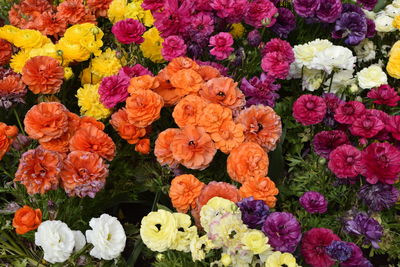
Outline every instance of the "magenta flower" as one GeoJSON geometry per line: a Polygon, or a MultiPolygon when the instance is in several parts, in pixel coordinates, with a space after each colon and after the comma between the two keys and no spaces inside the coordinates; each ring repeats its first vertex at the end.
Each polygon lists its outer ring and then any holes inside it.
{"type": "Polygon", "coordinates": [[[293,0],[294,7],[295,11],[299,16],[304,17],[314,17],[316,11],[319,7],[320,5],[320,1],[318,0],[293,0]]]}
{"type": "Polygon", "coordinates": [[[112,26],[112,32],[118,41],[119,42],[125,44],[129,44],[134,43],[139,44],[141,43],[145,40],[142,36],[143,34],[146,30],[145,26],[137,20],[136,20],[130,18],[123,20],[119,21],[112,26]]]}
{"type": "Polygon", "coordinates": [[[100,100],[106,108],[112,108],[119,103],[124,102],[129,95],[127,88],[128,88],[130,80],[127,76],[119,75],[116,75],[103,78],[98,91],[100,96],[100,100]]]}
{"type": "Polygon", "coordinates": [[[335,149],[340,146],[344,144],[350,144],[350,142],[345,132],[340,130],[333,130],[329,131],[322,131],[316,134],[312,142],[313,147],[316,154],[324,158],[329,159],[330,153],[335,149]]]}
{"type": "Polygon", "coordinates": [[[298,98],[293,105],[293,115],[296,120],[303,125],[310,125],[320,123],[323,119],[326,113],[326,104],[323,98],[314,95],[306,94],[298,98]]]}
{"type": "Polygon", "coordinates": [[[354,135],[366,138],[371,138],[377,135],[381,130],[385,128],[385,124],[376,116],[370,113],[369,113],[362,115],[354,121],[350,128],[351,133],[354,135]]]}
{"type": "Polygon", "coordinates": [[[155,20],[154,24],[160,32],[160,36],[164,38],[173,35],[179,35],[184,32],[186,28],[190,23],[191,13],[190,13],[193,8],[193,1],[183,1],[183,2],[176,0],[164,0],[164,3],[161,9],[156,12],[152,13],[155,20]]]}
{"type": "Polygon", "coordinates": [[[241,21],[242,20],[244,15],[246,14],[248,9],[248,5],[249,5],[247,0],[210,0],[210,7],[215,11],[216,11],[217,16],[223,19],[228,19],[226,20],[230,23],[236,23],[241,21]]]}
{"type": "Polygon", "coordinates": [[[393,138],[400,141],[400,115],[395,115],[397,116],[391,116],[389,119],[387,124],[386,125],[386,129],[392,134],[393,138]]]}
{"type": "Polygon", "coordinates": [[[323,0],[325,1],[320,1],[320,5],[316,11],[316,15],[320,21],[328,23],[332,23],[336,21],[340,16],[342,12],[342,4],[341,0],[323,0]]]}
{"type": "Polygon", "coordinates": [[[375,7],[378,1],[379,0],[357,0],[357,3],[362,7],[365,9],[369,10],[373,10],[375,7]]]}
{"type": "Polygon", "coordinates": [[[240,88],[246,97],[247,101],[246,100],[246,105],[248,106],[260,104],[267,105],[271,107],[274,107],[276,101],[279,97],[279,94],[276,92],[281,88],[280,84],[276,84],[276,79],[263,73],[259,78],[255,76],[249,80],[243,77],[240,88]]]}
{"type": "Polygon", "coordinates": [[[187,46],[185,44],[183,39],[178,36],[174,35],[166,38],[163,43],[162,54],[163,58],[169,61],[177,57],[184,56],[186,53],[187,46]]]}
{"type": "Polygon", "coordinates": [[[330,153],[330,158],[328,164],[328,168],[339,178],[354,178],[360,173],[362,153],[356,148],[351,145],[345,144],[338,147],[330,153]]]}
{"type": "Polygon", "coordinates": [[[263,58],[261,64],[262,69],[274,78],[285,79],[289,73],[291,64],[294,60],[294,53],[292,48],[288,42],[277,38],[275,38],[268,42],[262,52],[263,58]]]}
{"type": "Polygon", "coordinates": [[[349,101],[349,102],[338,105],[340,106],[335,110],[335,114],[334,117],[337,122],[344,124],[351,124],[360,116],[365,112],[365,107],[361,102],[355,101],[349,101]]]}
{"type": "Polygon", "coordinates": [[[119,75],[124,75],[128,77],[129,78],[131,78],[139,76],[148,75],[153,76],[153,73],[152,75],[151,71],[139,64],[135,64],[134,66],[125,66],[122,68],[120,70],[118,74],[119,75]]]}
{"type": "Polygon", "coordinates": [[[268,0],[257,0],[251,1],[248,5],[248,10],[246,15],[244,19],[245,23],[246,23],[256,28],[261,28],[262,26],[269,27],[273,26],[276,21],[276,17],[278,10],[273,3],[268,0]]]}
{"type": "Polygon", "coordinates": [[[367,97],[371,99],[374,99],[373,103],[382,105],[393,106],[391,107],[397,106],[398,103],[397,103],[400,99],[400,97],[394,88],[393,88],[389,85],[381,85],[380,87],[372,89],[368,92],[367,97]]]}
{"type": "Polygon", "coordinates": [[[312,214],[317,213],[324,214],[327,210],[328,202],[323,195],[318,192],[313,191],[309,191],[305,193],[299,198],[300,205],[308,212],[312,214]]]}
{"type": "Polygon", "coordinates": [[[216,35],[212,36],[210,39],[210,44],[209,46],[213,47],[210,51],[211,55],[214,55],[218,60],[222,60],[228,58],[231,53],[232,53],[234,49],[232,48],[233,42],[233,40],[232,35],[226,32],[221,32],[216,35]]]}

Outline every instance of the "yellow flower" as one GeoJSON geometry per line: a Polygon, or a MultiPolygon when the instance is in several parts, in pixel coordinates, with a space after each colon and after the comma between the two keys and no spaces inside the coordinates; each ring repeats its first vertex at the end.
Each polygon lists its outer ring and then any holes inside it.
{"type": "Polygon", "coordinates": [[[141,223],[140,234],[144,244],[153,251],[162,252],[169,250],[174,240],[177,233],[177,223],[173,214],[170,212],[161,209],[156,212],[151,212],[146,216],[142,219],[141,223]]]}
{"type": "Polygon", "coordinates": [[[160,63],[164,61],[164,60],[161,53],[162,48],[162,44],[164,40],[160,37],[159,32],[154,26],[143,34],[144,41],[140,46],[140,48],[142,52],[144,57],[148,58],[152,61],[156,63],[160,63]]]}
{"type": "Polygon", "coordinates": [[[109,48],[107,50],[97,57],[93,58],[91,62],[91,70],[92,72],[100,77],[104,77],[113,75],[118,73],[118,72],[122,66],[121,65],[120,58],[119,60],[116,56],[116,51],[113,50],[109,48]]]}
{"type": "Polygon", "coordinates": [[[9,42],[13,43],[16,36],[18,36],[18,35],[21,30],[18,28],[14,26],[10,25],[6,25],[2,27],[0,27],[0,38],[3,39],[7,40],[9,42]]]}
{"type": "Polygon", "coordinates": [[[241,242],[245,245],[245,249],[247,249],[251,251],[255,254],[259,254],[264,252],[269,249],[270,249],[270,245],[268,245],[268,239],[261,231],[257,230],[249,230],[243,234],[241,242]]]}
{"type": "Polygon", "coordinates": [[[223,214],[228,212],[237,214],[236,213],[240,214],[240,211],[234,202],[231,201],[220,197],[214,197],[207,202],[207,204],[202,207],[200,213],[200,221],[202,226],[205,230],[207,233],[209,229],[209,225],[214,218],[218,214],[223,214]]]}
{"type": "Polygon", "coordinates": [[[21,73],[24,66],[27,60],[31,58],[30,55],[30,50],[26,50],[22,49],[22,50],[18,52],[19,53],[13,55],[11,59],[10,66],[13,70],[13,71],[17,73],[21,73]]]}
{"type": "Polygon", "coordinates": [[[197,236],[197,227],[195,226],[190,227],[191,223],[191,219],[189,215],[181,213],[173,213],[173,215],[175,219],[177,224],[176,226],[178,231],[177,232],[176,237],[171,246],[170,249],[172,249],[185,252],[190,252],[190,246],[191,240],[197,236]]]}
{"type": "Polygon", "coordinates": [[[102,78],[98,76],[97,75],[92,73],[90,68],[86,68],[81,72],[80,76],[81,82],[82,85],[87,84],[96,84],[101,82],[102,78]]]}
{"type": "Polygon", "coordinates": [[[390,52],[390,55],[388,63],[386,67],[386,69],[389,75],[394,78],[399,79],[400,79],[400,41],[397,41],[393,46],[390,52]]]}
{"type": "Polygon", "coordinates": [[[234,39],[238,39],[242,37],[244,33],[245,29],[243,25],[240,23],[236,23],[231,25],[231,29],[230,33],[233,37],[234,39]]]}
{"type": "Polygon", "coordinates": [[[56,45],[56,50],[60,53],[62,58],[64,62],[68,62],[75,61],[81,62],[87,60],[90,56],[90,52],[86,50],[86,49],[79,44],[69,42],[69,41],[63,38],[62,37],[56,45]]]}
{"type": "Polygon", "coordinates": [[[112,23],[115,23],[119,21],[124,19],[127,5],[127,0],[113,0],[111,3],[107,12],[107,15],[109,19],[112,23]]]}
{"type": "Polygon", "coordinates": [[[64,79],[67,80],[71,79],[74,75],[74,74],[71,68],[69,67],[65,67],[64,70],[64,79]]]}
{"type": "Polygon", "coordinates": [[[243,223],[241,219],[241,214],[226,213],[222,213],[222,215],[218,216],[214,216],[214,218],[209,226],[209,230],[207,231],[208,235],[213,236],[213,242],[215,246],[220,247],[235,247],[240,245],[242,240],[243,235],[248,231],[247,227],[243,223]]]}
{"type": "Polygon", "coordinates": [[[227,254],[226,253],[222,253],[221,256],[221,260],[220,258],[221,263],[225,266],[227,266],[231,265],[232,261],[231,257],[227,254]]]}
{"type": "Polygon", "coordinates": [[[100,101],[98,92],[99,84],[93,85],[89,84],[85,84],[82,88],[78,89],[77,93],[78,103],[79,108],[80,106],[81,115],[93,117],[98,120],[106,118],[111,115],[112,111],[104,106],[100,101]]]}
{"type": "Polygon", "coordinates": [[[154,18],[150,10],[145,10],[144,12],[144,16],[142,20],[142,22],[146,27],[150,27],[153,26],[154,22],[154,18]]]}
{"type": "Polygon", "coordinates": [[[190,246],[190,250],[193,262],[202,260],[205,258],[205,254],[209,252],[211,249],[215,248],[211,240],[209,239],[208,239],[207,235],[204,235],[200,237],[199,236],[195,236],[191,241],[190,246]]]}
{"type": "Polygon", "coordinates": [[[49,43],[39,48],[35,48],[31,49],[29,53],[30,57],[41,56],[48,56],[58,60],[61,64],[61,58],[57,53],[56,47],[53,43],[49,43]]]}
{"type": "Polygon", "coordinates": [[[35,48],[39,48],[48,43],[51,43],[50,39],[42,35],[39,31],[27,29],[25,29],[19,31],[14,38],[13,43],[16,46],[25,49],[35,48]]]}
{"type": "Polygon", "coordinates": [[[268,257],[266,261],[265,267],[280,267],[284,265],[285,265],[288,267],[301,267],[297,265],[296,260],[292,254],[288,253],[282,253],[278,251],[276,252],[275,252],[268,257]]]}
{"type": "Polygon", "coordinates": [[[395,29],[400,29],[400,15],[399,15],[395,17],[392,23],[393,27],[397,28],[395,29]]]}

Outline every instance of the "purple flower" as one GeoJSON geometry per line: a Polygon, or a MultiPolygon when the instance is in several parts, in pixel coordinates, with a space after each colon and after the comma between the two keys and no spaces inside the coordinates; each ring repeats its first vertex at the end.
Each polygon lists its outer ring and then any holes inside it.
{"type": "Polygon", "coordinates": [[[320,2],[319,0],[293,0],[294,8],[296,12],[299,16],[309,18],[307,17],[312,17],[314,16],[317,9],[319,8],[320,2]]]}
{"type": "Polygon", "coordinates": [[[297,220],[291,213],[285,212],[274,212],[268,216],[263,225],[262,230],[269,238],[269,243],[274,249],[282,252],[286,252],[293,253],[301,239],[301,228],[300,224],[297,220]]]}
{"type": "Polygon", "coordinates": [[[200,58],[203,52],[203,48],[198,44],[196,43],[192,43],[188,45],[187,49],[187,53],[189,57],[196,59],[196,58],[200,58]]]}
{"type": "Polygon", "coordinates": [[[279,16],[277,18],[276,22],[272,27],[271,29],[281,38],[287,38],[290,32],[294,30],[296,27],[296,21],[295,16],[289,9],[285,8],[278,8],[278,12],[279,16]]]}
{"type": "Polygon", "coordinates": [[[352,247],[349,243],[342,241],[338,241],[334,240],[330,245],[325,248],[327,254],[333,259],[342,262],[348,260],[351,256],[353,251],[352,247]]]}
{"type": "Polygon", "coordinates": [[[367,10],[373,10],[375,7],[377,3],[377,0],[357,0],[357,4],[359,4],[363,8],[367,10]]]}
{"type": "Polygon", "coordinates": [[[210,13],[205,12],[201,12],[191,17],[191,21],[187,28],[185,35],[189,35],[194,42],[199,43],[203,42],[213,33],[214,29],[214,20],[210,13]]]}
{"type": "Polygon", "coordinates": [[[253,197],[249,197],[243,199],[239,202],[237,204],[241,211],[242,215],[242,219],[245,224],[250,228],[255,229],[261,229],[265,221],[269,214],[269,208],[265,203],[264,201],[260,200],[256,200],[255,201],[253,197]]]}
{"type": "Polygon", "coordinates": [[[350,144],[350,142],[345,132],[344,132],[340,130],[334,130],[330,131],[322,131],[315,135],[313,140],[312,142],[315,153],[320,156],[324,158],[329,159],[329,156],[332,151],[336,148],[344,144],[350,144]]]}
{"type": "Polygon", "coordinates": [[[177,57],[184,56],[186,53],[187,46],[185,44],[183,39],[178,36],[174,35],[173,35],[166,38],[163,43],[162,54],[163,58],[169,61],[177,57]]]}
{"type": "Polygon", "coordinates": [[[275,93],[280,89],[281,85],[275,83],[276,80],[272,76],[262,73],[260,78],[256,77],[251,78],[249,81],[245,78],[243,78],[241,84],[240,88],[245,95],[247,99],[246,105],[248,106],[260,104],[267,105],[271,107],[274,107],[276,101],[279,97],[279,94],[275,93]]]}
{"type": "Polygon", "coordinates": [[[340,264],[343,267],[373,267],[373,265],[364,257],[362,251],[356,244],[349,242],[346,243],[351,247],[351,251],[352,250],[350,258],[340,264]]]}
{"type": "Polygon", "coordinates": [[[299,200],[301,206],[308,212],[312,214],[314,213],[318,213],[322,214],[326,212],[327,208],[328,202],[323,195],[318,192],[312,191],[308,191],[301,196],[299,200]]]}
{"type": "Polygon", "coordinates": [[[345,38],[345,43],[349,45],[355,45],[359,44],[362,40],[366,38],[367,28],[367,22],[365,16],[355,12],[347,12],[342,14],[342,16],[336,22],[334,29],[332,33],[332,37],[336,39],[345,38]]]}
{"type": "Polygon", "coordinates": [[[351,12],[355,12],[361,15],[361,16],[365,16],[365,15],[364,11],[358,6],[353,4],[351,4],[346,3],[342,5],[343,8],[342,13],[351,12]]]}
{"type": "Polygon", "coordinates": [[[376,34],[377,33],[376,28],[375,22],[371,19],[367,18],[366,20],[367,24],[367,29],[366,38],[373,38],[376,34]]]}
{"type": "Polygon", "coordinates": [[[261,43],[261,35],[257,29],[253,29],[255,30],[249,32],[247,38],[248,41],[251,46],[256,47],[261,43]]]}
{"type": "Polygon", "coordinates": [[[385,209],[388,209],[395,205],[395,204],[399,198],[399,190],[392,185],[386,184],[378,183],[376,184],[366,184],[362,186],[358,194],[359,198],[363,201],[363,203],[367,205],[370,210],[375,211],[381,211],[385,209]]]}
{"type": "Polygon", "coordinates": [[[151,72],[151,71],[139,64],[135,64],[134,66],[130,67],[131,66],[126,66],[120,69],[118,75],[122,76],[124,75],[130,78],[136,77],[144,75],[148,75],[152,76],[153,75],[151,72]]]}
{"type": "Polygon", "coordinates": [[[319,7],[316,11],[316,15],[321,22],[331,23],[335,22],[338,17],[340,17],[342,10],[342,5],[341,0],[323,0],[325,1],[320,1],[320,3],[319,7]]]}
{"type": "Polygon", "coordinates": [[[142,36],[143,34],[146,30],[145,26],[137,20],[136,20],[130,18],[123,20],[119,21],[112,26],[112,32],[118,41],[119,42],[125,44],[129,44],[134,43],[139,44],[141,43],[145,40],[142,36]]]}
{"type": "Polygon", "coordinates": [[[364,212],[358,212],[354,217],[350,219],[345,221],[344,224],[345,230],[349,233],[358,235],[363,236],[366,238],[365,242],[370,242],[374,248],[379,248],[378,241],[379,243],[381,238],[383,234],[383,229],[379,222],[374,219],[370,217],[364,212]]]}
{"type": "Polygon", "coordinates": [[[112,108],[119,103],[124,102],[129,95],[127,88],[128,88],[130,81],[129,76],[121,75],[115,75],[103,78],[98,91],[100,96],[100,100],[104,106],[108,108],[112,108]]]}

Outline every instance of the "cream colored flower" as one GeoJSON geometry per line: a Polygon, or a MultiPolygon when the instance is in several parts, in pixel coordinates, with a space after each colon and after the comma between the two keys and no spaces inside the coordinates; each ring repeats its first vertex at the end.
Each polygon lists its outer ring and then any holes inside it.
{"type": "Polygon", "coordinates": [[[361,71],[357,73],[357,77],[359,86],[363,89],[368,89],[377,87],[384,84],[387,84],[387,76],[380,66],[376,65],[372,65],[367,68],[362,69],[361,71]]]}

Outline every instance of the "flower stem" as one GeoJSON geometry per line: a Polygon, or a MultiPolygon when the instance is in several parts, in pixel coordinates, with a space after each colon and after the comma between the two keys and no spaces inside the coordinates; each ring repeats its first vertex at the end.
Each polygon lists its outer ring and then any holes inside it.
{"type": "Polygon", "coordinates": [[[13,112],[15,116],[21,131],[23,135],[26,135],[24,131],[24,129],[19,118],[18,112],[17,114],[15,107],[14,109],[13,107],[13,112]]]}

